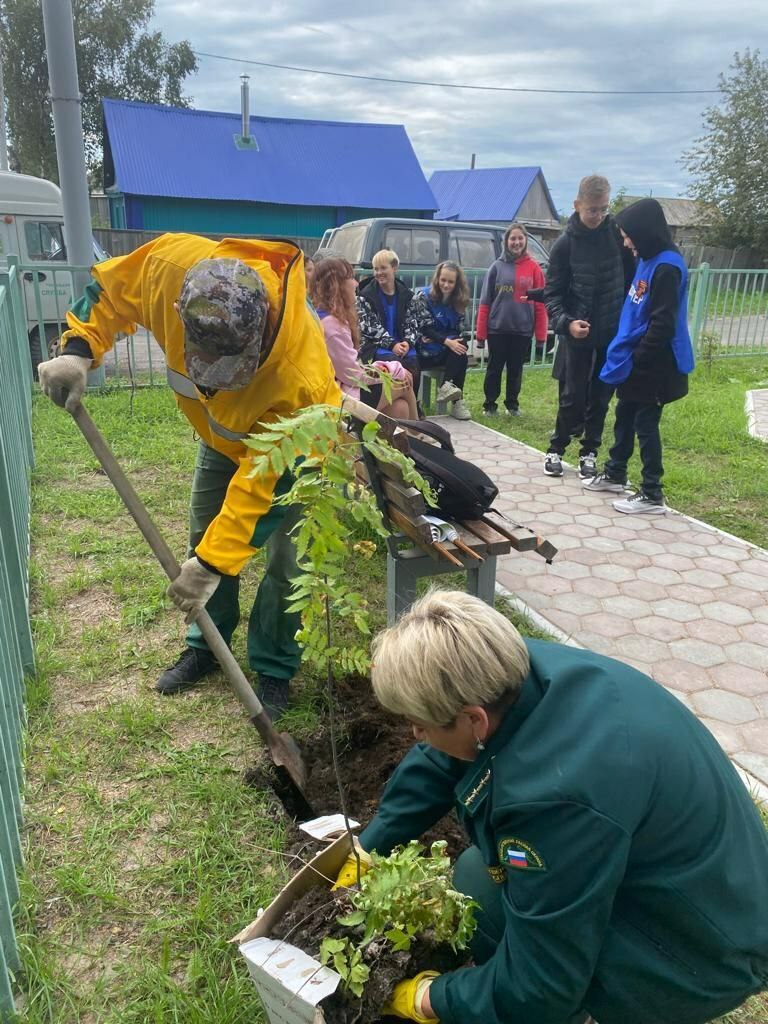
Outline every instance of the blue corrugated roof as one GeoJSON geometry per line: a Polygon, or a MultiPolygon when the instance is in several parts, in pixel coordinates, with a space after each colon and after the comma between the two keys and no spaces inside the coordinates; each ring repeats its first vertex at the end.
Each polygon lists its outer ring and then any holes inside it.
{"type": "Polygon", "coordinates": [[[241,115],[105,99],[103,103],[107,141],[107,159],[112,161],[115,187],[125,194],[198,199],[240,200],[298,205],[434,211],[437,205],[403,125],[319,121],[251,116],[250,131],[258,144],[258,151],[237,149],[232,138],[241,132],[241,115]]]}
{"type": "Polygon", "coordinates": [[[440,170],[433,172],[429,183],[439,206],[436,218],[486,221],[509,220],[515,216],[538,175],[542,175],[542,182],[551,207],[553,219],[557,219],[557,213],[540,167],[530,167],[489,168],[454,170],[440,170]]]}

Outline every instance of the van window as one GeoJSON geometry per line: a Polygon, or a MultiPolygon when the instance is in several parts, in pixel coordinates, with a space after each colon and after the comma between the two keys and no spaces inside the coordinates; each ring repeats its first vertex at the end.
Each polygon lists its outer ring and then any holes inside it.
{"type": "Polygon", "coordinates": [[[433,266],[438,262],[440,253],[440,233],[438,229],[394,227],[387,228],[384,237],[384,247],[392,250],[397,253],[401,263],[406,264],[423,264],[433,266]]]}
{"type": "Polygon", "coordinates": [[[24,224],[25,241],[29,260],[37,261],[64,261],[66,257],[61,223],[55,222],[47,222],[27,220],[24,224]]]}
{"type": "Polygon", "coordinates": [[[420,264],[434,265],[439,261],[440,251],[440,231],[427,229],[413,229],[412,236],[412,247],[414,255],[414,262],[420,264]]]}
{"type": "Polygon", "coordinates": [[[353,265],[361,261],[363,245],[368,228],[367,222],[361,224],[352,224],[338,228],[333,235],[330,249],[333,254],[344,258],[353,265]]]}
{"type": "Polygon", "coordinates": [[[449,258],[454,260],[466,268],[485,268],[490,266],[497,257],[496,247],[493,234],[489,232],[470,232],[451,231],[449,241],[449,258]]]}
{"type": "Polygon", "coordinates": [[[392,250],[396,253],[401,263],[409,264],[415,262],[412,256],[412,247],[411,230],[404,228],[389,228],[386,232],[384,238],[384,248],[392,250]]]}

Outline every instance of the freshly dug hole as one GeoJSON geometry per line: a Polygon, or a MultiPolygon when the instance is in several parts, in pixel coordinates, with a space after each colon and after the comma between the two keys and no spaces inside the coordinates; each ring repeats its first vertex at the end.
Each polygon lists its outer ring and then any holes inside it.
{"type": "MultiPolygon", "coordinates": [[[[335,709],[339,770],[350,816],[365,826],[375,814],[383,789],[397,766],[415,742],[410,728],[404,720],[388,714],[376,702],[369,679],[362,677],[349,677],[336,683],[336,705],[335,709]]],[[[341,811],[331,752],[329,727],[325,716],[322,726],[300,745],[308,772],[305,793],[318,816],[341,811]]],[[[453,859],[468,846],[468,839],[452,812],[441,820],[420,839],[428,848],[434,840],[442,839],[447,842],[447,853],[453,859]]],[[[281,790],[279,781],[270,770],[268,759],[264,758],[245,776],[248,782],[261,788],[267,785],[276,791],[291,814],[290,795],[281,790]]],[[[296,840],[305,834],[297,832],[296,840]]]]}

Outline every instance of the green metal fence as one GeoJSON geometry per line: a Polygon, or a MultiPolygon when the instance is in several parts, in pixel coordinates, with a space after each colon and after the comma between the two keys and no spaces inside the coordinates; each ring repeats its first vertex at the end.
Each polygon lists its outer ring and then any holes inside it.
{"type": "Polygon", "coordinates": [[[705,263],[691,273],[689,304],[689,321],[696,354],[700,358],[716,358],[763,355],[768,354],[768,269],[718,270],[705,263]]]}
{"type": "MultiPolygon", "coordinates": [[[[689,321],[697,358],[719,358],[743,355],[768,355],[768,270],[713,270],[705,263],[690,271],[689,302],[689,321]]],[[[8,262],[18,271],[16,279],[24,311],[33,356],[47,358],[48,344],[57,338],[65,326],[65,314],[73,296],[77,297],[89,270],[61,263],[42,270],[39,265],[18,265],[14,256],[8,262]]],[[[137,384],[162,384],[166,381],[163,352],[145,328],[139,327],[135,335],[119,336],[112,351],[105,357],[103,369],[91,376],[90,385],[108,384],[117,387],[137,384]]],[[[484,270],[466,270],[471,296],[466,318],[467,329],[473,339],[484,270]]],[[[531,344],[530,369],[550,367],[554,357],[554,339],[546,346],[531,344]]],[[[420,287],[430,282],[432,270],[403,270],[399,276],[412,288],[420,287]]],[[[487,350],[477,348],[472,339],[469,350],[483,367],[487,350]]],[[[371,271],[359,271],[366,276],[371,271]]]]}
{"type": "Polygon", "coordinates": [[[24,721],[24,678],[34,671],[34,657],[29,615],[30,474],[33,461],[31,418],[32,376],[25,316],[17,269],[12,266],[5,271],[0,270],[0,378],[3,383],[3,399],[0,403],[0,1018],[5,1019],[13,1011],[12,975],[19,965],[12,914],[19,893],[16,872],[21,860],[20,828],[22,808],[22,733],[24,721]]]}

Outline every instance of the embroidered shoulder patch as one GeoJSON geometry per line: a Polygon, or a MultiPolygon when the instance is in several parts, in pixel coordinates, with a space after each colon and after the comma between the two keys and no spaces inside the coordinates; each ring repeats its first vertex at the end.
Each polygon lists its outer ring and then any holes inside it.
{"type": "Polygon", "coordinates": [[[517,837],[509,837],[502,840],[499,844],[499,860],[502,865],[516,869],[534,871],[547,871],[544,860],[537,850],[525,841],[517,837]]]}

